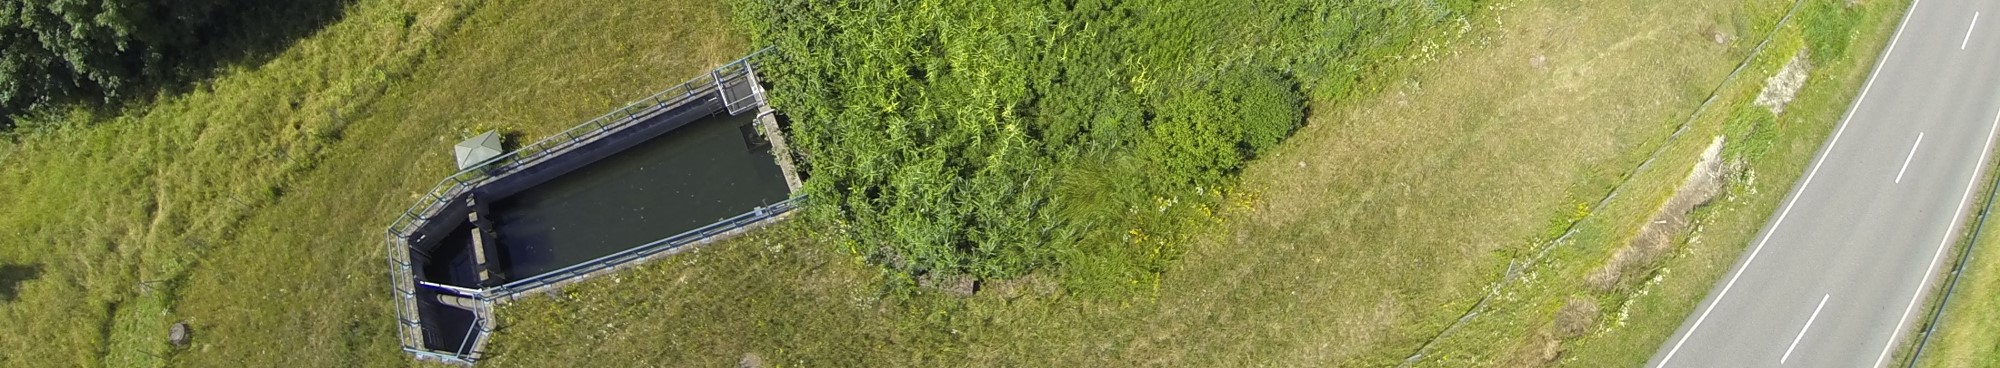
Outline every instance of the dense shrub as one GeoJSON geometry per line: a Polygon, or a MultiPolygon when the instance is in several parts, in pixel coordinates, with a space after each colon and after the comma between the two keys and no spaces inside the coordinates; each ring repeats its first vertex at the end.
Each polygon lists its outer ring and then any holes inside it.
{"type": "Polygon", "coordinates": [[[780,49],[765,69],[775,87],[774,104],[792,116],[795,145],[809,158],[807,190],[815,217],[841,231],[854,252],[909,276],[958,275],[1000,279],[1051,266],[1085,281],[1124,282],[1146,277],[1174,255],[1175,234],[1189,216],[1204,215],[1245,162],[1272,148],[1302,124],[1307,96],[1325,100],[1345,96],[1388,57],[1411,51],[1423,32],[1464,12],[1427,2],[1333,2],[1298,0],[1218,3],[1180,0],[1104,1],[1100,0],[864,1],[810,0],[738,0],[737,15],[758,41],[780,49]]]}

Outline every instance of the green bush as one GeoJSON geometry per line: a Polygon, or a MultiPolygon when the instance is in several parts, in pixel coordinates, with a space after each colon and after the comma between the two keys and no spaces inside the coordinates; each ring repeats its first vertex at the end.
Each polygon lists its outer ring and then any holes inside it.
{"type": "Polygon", "coordinates": [[[1846,58],[1848,46],[1852,43],[1858,31],[1856,26],[1860,19],[1860,12],[1846,7],[1843,0],[1807,0],[1799,15],[1805,39],[1811,51],[1811,59],[1816,65],[1846,58]]]}
{"type": "Polygon", "coordinates": [[[1006,278],[1047,267],[1066,273],[1070,282],[1115,284],[1149,276],[1175,254],[1176,235],[1194,217],[1203,217],[1247,161],[1277,145],[1303,123],[1306,96],[1325,98],[1348,95],[1386,60],[1411,51],[1425,30],[1479,5],[1461,1],[1448,8],[1413,3],[1288,1],[1221,4],[1186,0],[927,1],[742,0],[733,5],[739,19],[758,42],[777,46],[776,59],[764,68],[774,88],[773,103],[797,122],[790,130],[796,147],[808,157],[810,213],[843,234],[852,252],[906,275],[1006,278]]]}

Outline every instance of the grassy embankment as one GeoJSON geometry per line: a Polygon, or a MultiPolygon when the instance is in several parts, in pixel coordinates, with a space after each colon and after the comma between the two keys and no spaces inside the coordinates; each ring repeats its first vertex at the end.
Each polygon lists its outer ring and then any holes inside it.
{"type": "Polygon", "coordinates": [[[1583,217],[1580,231],[1474,322],[1442,342],[1425,365],[1631,365],[1645,359],[1748,241],[1838,117],[1902,2],[1867,2],[1856,9],[1821,7],[1833,15],[1781,30],[1772,47],[1649,170],[1641,172],[1622,197],[1593,215],[1584,211],[1659,145],[1746,54],[1791,3],[1674,1],[1588,6],[1560,0],[1502,3],[1466,24],[1469,33],[1448,47],[1413,58],[1411,74],[1354,101],[1314,100],[1307,127],[1246,169],[1239,193],[1199,232],[1150,292],[1128,297],[1082,297],[1063,294],[1047,274],[991,284],[970,299],[881,287],[883,275],[858,263],[832,240],[800,224],[781,227],[503,309],[511,324],[497,341],[495,364],[533,366],[586,358],[622,364],[669,362],[720,365],[747,359],[785,363],[891,365],[957,364],[1062,365],[1113,362],[1179,365],[1394,365],[1469,308],[1504,271],[1583,217]],[[1715,134],[1732,137],[1728,156],[1745,158],[1744,179],[1723,200],[1698,214],[1701,240],[1648,268],[1673,277],[1638,278],[1602,292],[1586,288],[1583,275],[1610,257],[1680,182],[1697,154],[1715,134]],[[1819,71],[1783,116],[1744,106],[1768,77],[1804,43],[1826,44],[1819,71]],[[1601,328],[1582,336],[1551,338],[1544,334],[1556,308],[1575,294],[1599,300],[1601,328]],[[1800,25],[1836,26],[1853,21],[1853,45],[1838,36],[1807,40],[1800,25]]]}
{"type": "MultiPolygon", "coordinates": [[[[1650,169],[1638,173],[1619,196],[1578,224],[1572,240],[1556,246],[1550,263],[1525,271],[1522,282],[1501,290],[1502,302],[1440,345],[1435,363],[1446,366],[1472,362],[1487,364],[1512,362],[1529,357],[1556,357],[1562,366],[1634,366],[1643,364],[1683,321],[1750,243],[1848,109],[1908,3],[1903,1],[1871,1],[1846,8],[1841,2],[1808,0],[1786,27],[1775,32],[1767,49],[1754,57],[1742,75],[1722,86],[1714,104],[1692,120],[1684,137],[1665,148],[1650,169]],[[1730,168],[1730,184],[1717,199],[1691,213],[1689,230],[1671,237],[1677,246],[1610,286],[1594,285],[1587,278],[1613,260],[1613,249],[1637,242],[1637,232],[1672,195],[1704,149],[1716,135],[1726,137],[1723,158],[1730,168]],[[1770,79],[1807,48],[1808,78],[1780,114],[1754,104],[1770,79]],[[1574,302],[1597,312],[1573,321],[1560,320],[1559,312],[1574,302]],[[1565,332],[1557,325],[1582,322],[1587,328],[1565,332]]],[[[1791,4],[1780,3],[1773,10],[1781,12],[1791,4]]]]}
{"type": "MultiPolygon", "coordinates": [[[[1988,367],[2000,361],[2000,335],[1993,332],[2000,323],[2000,249],[2000,218],[1991,212],[1993,207],[1982,208],[1974,206],[1972,218],[1968,219],[1966,235],[1972,235],[1972,222],[1981,211],[1987,211],[1984,225],[1978,231],[1976,243],[1964,238],[1947,255],[1958,262],[1969,262],[1961,266],[1949,260],[1941,265],[1937,286],[1923,309],[1924,319],[1912,323],[1921,326],[1936,322],[1936,328],[1915,365],[1921,367],[1988,367]],[[1953,267],[1962,267],[1963,271],[1943,314],[1938,320],[1930,320],[1928,314],[1938,306],[1953,267]],[[1956,259],[1968,246],[1973,247],[1965,259],[1956,259]]],[[[1896,357],[1898,362],[1907,362],[1914,347],[1914,342],[1906,344],[1896,357]]],[[[1988,176],[1988,182],[1982,183],[1979,200],[1987,202],[1993,184],[1988,176]]],[[[1921,330],[1913,332],[1912,338],[1921,338],[1921,330]]],[[[1993,175],[1994,167],[1989,165],[1987,175],[1993,175]]]]}
{"type": "Polygon", "coordinates": [[[745,38],[728,33],[728,10],[716,4],[676,1],[644,3],[513,0],[362,0],[346,5],[343,16],[260,64],[231,67],[187,91],[102,116],[79,111],[57,121],[41,121],[0,146],[0,278],[0,366],[390,366],[411,364],[396,350],[380,244],[381,226],[450,169],[449,144],[474,132],[492,127],[535,137],[554,132],[749,52],[745,38]],[[185,319],[194,327],[192,346],[171,351],[164,341],[168,325],[185,319]]]}

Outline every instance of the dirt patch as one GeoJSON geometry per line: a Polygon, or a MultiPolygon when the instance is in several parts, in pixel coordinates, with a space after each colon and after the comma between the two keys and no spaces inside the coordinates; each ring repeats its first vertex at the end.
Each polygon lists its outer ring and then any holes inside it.
{"type": "Polygon", "coordinates": [[[1724,138],[1718,135],[1704,152],[1684,182],[1639,230],[1637,235],[1625,246],[1617,250],[1603,267],[1587,276],[1587,282],[1599,291],[1608,291],[1624,283],[1631,275],[1636,274],[1673,247],[1673,238],[1688,226],[1688,214],[1694,209],[1711,201],[1721,190],[1726,181],[1726,168],[1720,157],[1721,150],[1724,145],[1724,138]]]}
{"type": "Polygon", "coordinates": [[[918,286],[923,288],[935,290],[951,295],[961,297],[969,297],[978,293],[981,288],[981,280],[966,276],[947,276],[925,275],[917,278],[918,286]]]}
{"type": "Polygon", "coordinates": [[[1055,295],[1060,292],[1060,285],[1046,277],[1031,274],[1031,275],[1004,280],[996,280],[980,283],[979,290],[983,294],[1009,301],[1015,300],[1027,296],[1044,296],[1055,295]]]}
{"type": "Polygon", "coordinates": [[[1774,114],[1781,114],[1785,106],[1794,99],[1798,91],[1809,78],[1811,66],[1808,60],[1810,52],[1806,49],[1801,49],[1778,73],[1767,79],[1764,87],[1754,102],[1755,105],[1767,108],[1774,114]]]}
{"type": "Polygon", "coordinates": [[[1582,296],[1571,296],[1560,308],[1551,321],[1518,344],[1506,355],[1504,367],[1542,367],[1553,366],[1562,356],[1565,350],[1564,341],[1587,335],[1596,328],[1601,310],[1596,300],[1582,296]]]}

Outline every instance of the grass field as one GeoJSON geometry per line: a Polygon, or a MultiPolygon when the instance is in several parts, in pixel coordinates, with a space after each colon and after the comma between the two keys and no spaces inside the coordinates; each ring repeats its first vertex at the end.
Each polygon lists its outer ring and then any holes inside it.
{"type": "MultiPolygon", "coordinates": [[[[1505,302],[1466,328],[1468,332],[1447,341],[1440,350],[1450,352],[1453,347],[1489,354],[1507,354],[1508,359],[1558,353],[1559,365],[1585,367],[1642,365],[1683,321],[1753,239],[1847,109],[1908,2],[1878,0],[1846,9],[1832,2],[1807,2],[1786,27],[1776,31],[1767,50],[1753,58],[1742,76],[1721,86],[1715,103],[1691,121],[1685,136],[1664,149],[1651,170],[1640,172],[1618,197],[1577,226],[1574,241],[1557,245],[1553,262],[1524,272],[1526,281],[1502,290],[1505,302]],[[1724,160],[1737,161],[1729,187],[1718,199],[1692,213],[1690,230],[1673,238],[1678,247],[1621,285],[1607,290],[1591,286],[1583,279],[1607,261],[1609,249],[1631,242],[1637,230],[1673,191],[1703,148],[1716,136],[1725,137],[1724,160]],[[1811,75],[1781,115],[1752,104],[1768,80],[1803,50],[1811,48],[1811,75]],[[1559,309],[1578,298],[1600,306],[1590,328],[1568,337],[1553,331],[1559,309]],[[1847,30],[1828,33],[1809,30],[1847,30]]],[[[1466,354],[1479,362],[1493,357],[1466,354]]]]}
{"type": "Polygon", "coordinates": [[[684,1],[629,3],[549,1],[365,0],[348,5],[343,17],[263,64],[233,68],[186,94],[166,96],[115,115],[74,114],[60,125],[47,122],[0,147],[0,260],[9,297],[0,303],[0,366],[383,366],[411,364],[396,348],[380,243],[380,229],[419,192],[449,171],[449,144],[478,130],[496,128],[532,137],[556,131],[749,52],[746,40],[729,33],[727,8],[684,1]],[[192,346],[170,352],[165,340],[168,325],[184,319],[194,327],[192,346]]]}
{"type": "MultiPolygon", "coordinates": [[[[552,294],[506,305],[492,365],[717,366],[751,360],[786,365],[1228,365],[1384,366],[1397,364],[1478,302],[1492,282],[1580,218],[1580,231],[1480,317],[1439,343],[1423,366],[1633,365],[1649,356],[1753,235],[1842,111],[1903,1],[1863,1],[1851,51],[1830,56],[1784,116],[1758,115],[1743,102],[1802,44],[1824,43],[1789,27],[1724,96],[1616,200],[1596,213],[1585,210],[1657,148],[1764,35],[1791,2],[1675,0],[1623,3],[1514,0],[1494,3],[1432,44],[1398,57],[1376,92],[1341,101],[1312,100],[1307,126],[1248,167],[1224,204],[1189,229],[1184,254],[1156,279],[1128,294],[1074,295],[1047,273],[988,283],[972,298],[896,286],[816,227],[794,222],[552,294]],[[1699,239],[1660,263],[1657,282],[1610,292],[1586,291],[1577,276],[1603,262],[1662,201],[1713,135],[1728,135],[1750,171],[1723,202],[1698,212],[1699,239]],[[1580,294],[1600,301],[1608,329],[1556,341],[1556,361],[1542,332],[1561,303],[1580,294]]],[[[374,366],[411,364],[395,347],[379,242],[380,227],[448,169],[447,144],[487,128],[538,138],[752,50],[721,5],[673,0],[634,3],[531,0],[360,0],[342,18],[265,64],[235,68],[194,90],[114,115],[77,114],[0,146],[0,321],[0,366],[374,366]],[[175,351],[164,345],[166,325],[182,319],[194,325],[194,345],[175,351]]]]}

